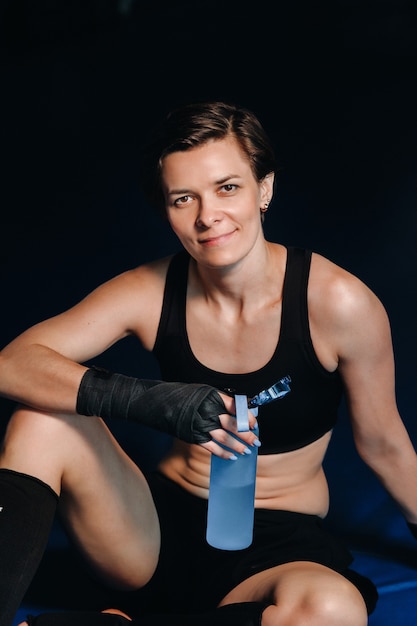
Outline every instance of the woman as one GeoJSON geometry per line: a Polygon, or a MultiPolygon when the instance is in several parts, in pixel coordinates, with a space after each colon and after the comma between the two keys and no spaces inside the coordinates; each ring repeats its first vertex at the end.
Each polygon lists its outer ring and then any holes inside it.
{"type": "MultiPolygon", "coordinates": [[[[1,393],[26,405],[14,414],[7,431],[0,467],[36,481],[40,491],[50,490],[48,524],[52,521],[56,498],[69,532],[96,571],[108,581],[131,590],[146,583],[157,568],[150,584],[176,615],[134,616],[139,624],[228,624],[274,626],[320,625],[365,626],[378,596],[372,583],[351,569],[350,551],[321,527],[329,505],[328,488],[322,465],[342,395],[345,391],[358,452],[398,504],[414,533],[417,525],[417,458],[395,403],[393,354],[387,315],[379,300],[358,278],[319,255],[265,240],[262,221],[273,198],[275,162],[268,138],[252,112],[217,101],[185,106],[165,118],[146,154],[141,171],[147,197],[161,209],[185,250],[177,255],[140,266],[105,283],[73,308],[28,330],[3,350],[0,363],[1,393]],[[291,375],[291,393],[282,401],[259,408],[260,440],[256,490],[254,539],[251,547],[234,553],[215,549],[205,543],[204,528],[209,484],[210,453],[227,454],[216,444],[234,430],[232,393],[254,395],[284,375],[291,375]],[[164,428],[179,437],[148,483],[98,417],[136,419],[163,429],[158,411],[165,411],[154,392],[149,404],[139,400],[148,393],[147,384],[80,365],[131,333],[158,359],[163,380],[194,384],[198,398],[201,384],[218,389],[225,407],[214,402],[204,414],[214,419],[197,439],[191,437],[192,410],[183,411],[184,388],[168,403],[176,408],[164,428]],[[108,515],[108,502],[116,504],[108,515]]],[[[121,623],[122,616],[80,614],[70,623],[121,623]]],[[[231,445],[236,454],[257,443],[251,431],[242,442],[231,445]]],[[[37,626],[66,623],[57,615],[32,619],[37,626]]],[[[36,542],[42,552],[47,528],[36,542]]],[[[169,398],[170,389],[161,388],[163,398],[169,398]]]]}

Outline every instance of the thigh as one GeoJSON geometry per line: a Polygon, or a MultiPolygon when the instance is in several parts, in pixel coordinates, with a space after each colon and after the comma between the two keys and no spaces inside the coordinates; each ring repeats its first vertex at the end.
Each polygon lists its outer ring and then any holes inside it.
{"type": "MultiPolygon", "coordinates": [[[[373,611],[377,600],[377,590],[371,581],[350,569],[353,557],[346,545],[326,530],[321,519],[316,516],[287,511],[270,511],[260,509],[255,511],[254,543],[242,556],[234,571],[234,583],[224,596],[223,602],[258,601],[269,601],[273,606],[268,612],[278,612],[280,619],[284,619],[281,614],[287,612],[295,616],[295,606],[301,614],[300,623],[316,624],[312,616],[317,614],[317,622],[322,625],[336,623],[341,626],[347,623],[340,618],[339,609],[350,602],[357,610],[357,622],[351,619],[354,614],[350,611],[347,624],[357,626],[363,622],[362,615],[373,611]],[[306,617],[302,615],[302,607],[309,611],[306,617]],[[323,614],[325,608],[329,609],[330,616],[323,614]]],[[[299,623],[293,618],[292,626],[299,623]]]]}
{"type": "Polygon", "coordinates": [[[60,495],[59,510],[64,524],[73,540],[94,569],[108,581],[127,588],[136,588],[147,582],[156,567],[160,538],[158,519],[148,485],[142,473],[120,446],[105,423],[99,418],[71,415],[54,415],[21,408],[12,417],[7,430],[1,465],[20,472],[35,476],[49,485],[60,495]]]}
{"type": "Polygon", "coordinates": [[[207,514],[207,500],[194,496],[172,481],[156,471],[148,477],[157,508],[161,527],[161,551],[156,573],[147,589],[151,596],[150,612],[197,613],[214,609],[223,596],[234,586],[233,572],[241,557],[239,551],[227,551],[214,549],[208,544],[205,537],[207,514]]]}

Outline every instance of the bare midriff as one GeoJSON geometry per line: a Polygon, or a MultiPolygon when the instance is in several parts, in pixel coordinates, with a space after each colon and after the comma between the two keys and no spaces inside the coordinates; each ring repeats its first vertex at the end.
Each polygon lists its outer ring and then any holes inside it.
{"type": "MultiPolygon", "coordinates": [[[[258,455],[255,507],[276,510],[286,510],[318,515],[323,518],[327,513],[329,502],[328,486],[322,466],[325,453],[331,437],[331,433],[327,433],[319,439],[308,445],[294,451],[276,454],[258,455]]],[[[171,450],[160,463],[158,469],[166,476],[189,492],[199,497],[208,498],[210,468],[210,453],[200,446],[192,445],[176,440],[171,450]]]]}

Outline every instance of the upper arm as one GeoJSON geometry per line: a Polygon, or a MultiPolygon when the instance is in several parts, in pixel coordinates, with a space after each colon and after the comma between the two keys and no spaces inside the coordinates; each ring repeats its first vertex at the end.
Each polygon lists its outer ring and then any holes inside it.
{"type": "Polygon", "coordinates": [[[334,347],[335,356],[342,379],[356,444],[361,454],[368,455],[381,444],[385,445],[388,437],[395,435],[401,427],[395,396],[395,367],[390,325],[387,313],[380,300],[362,281],[340,268],[332,266],[324,270],[327,272],[325,303],[322,307],[323,316],[327,323],[327,331],[334,347]]]}
{"type": "Polygon", "coordinates": [[[376,434],[382,428],[387,428],[389,421],[396,412],[395,385],[395,367],[390,325],[386,311],[377,297],[366,287],[359,283],[348,289],[346,310],[341,313],[341,319],[345,321],[346,330],[340,334],[339,355],[339,368],[345,385],[347,401],[354,428],[357,434],[376,434]]]}

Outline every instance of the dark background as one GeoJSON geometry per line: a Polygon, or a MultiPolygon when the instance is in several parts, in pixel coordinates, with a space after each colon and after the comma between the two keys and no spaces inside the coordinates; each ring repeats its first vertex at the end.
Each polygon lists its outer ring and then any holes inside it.
{"type": "MultiPolygon", "coordinates": [[[[255,110],[272,136],[281,165],[275,199],[268,213],[265,228],[268,239],[312,247],[361,277],[382,298],[391,319],[397,363],[398,401],[408,428],[416,434],[414,389],[417,376],[415,314],[417,271],[417,188],[416,4],[414,0],[358,0],[259,2],[245,5],[225,0],[160,2],[117,0],[73,2],[66,0],[11,1],[0,4],[1,172],[0,198],[1,242],[1,346],[27,327],[72,305],[102,281],[127,268],[179,248],[167,226],[144,202],[137,185],[138,146],[152,125],[173,105],[202,98],[220,98],[236,101],[255,110]]],[[[129,339],[110,350],[101,361],[112,369],[147,377],[157,374],[153,360],[129,339]]],[[[3,412],[6,418],[11,405],[2,400],[3,412]]]]}
{"type": "MultiPolygon", "coordinates": [[[[0,347],[32,324],[72,306],[99,283],[128,268],[179,249],[175,237],[142,198],[137,181],[139,144],[162,114],[179,103],[204,98],[232,99],[255,110],[272,136],[281,165],[275,199],[267,215],[265,229],[268,239],[313,248],[355,273],[371,287],[383,301],[390,316],[396,357],[398,402],[405,422],[417,445],[416,388],[417,180],[416,0],[257,1],[249,4],[224,1],[44,0],[4,0],[0,5],[0,237],[0,347]]],[[[388,532],[405,536],[404,521],[372,475],[355,456],[346,417],[343,412],[325,461],[333,497],[329,521],[350,535],[352,545],[376,551],[388,532]]],[[[153,359],[129,338],[105,353],[100,362],[111,369],[147,378],[158,374],[153,359]]],[[[123,427],[122,444],[146,466],[153,443],[163,445],[150,430],[142,439],[137,425],[123,427]]],[[[394,540],[391,556],[406,563],[416,555],[408,549],[400,551],[394,540]]],[[[62,566],[54,567],[46,588],[41,575],[39,586],[46,592],[62,566]]],[[[0,404],[4,425],[12,407],[3,399],[0,404]]],[[[66,589],[57,577],[56,600],[66,589]]]]}

